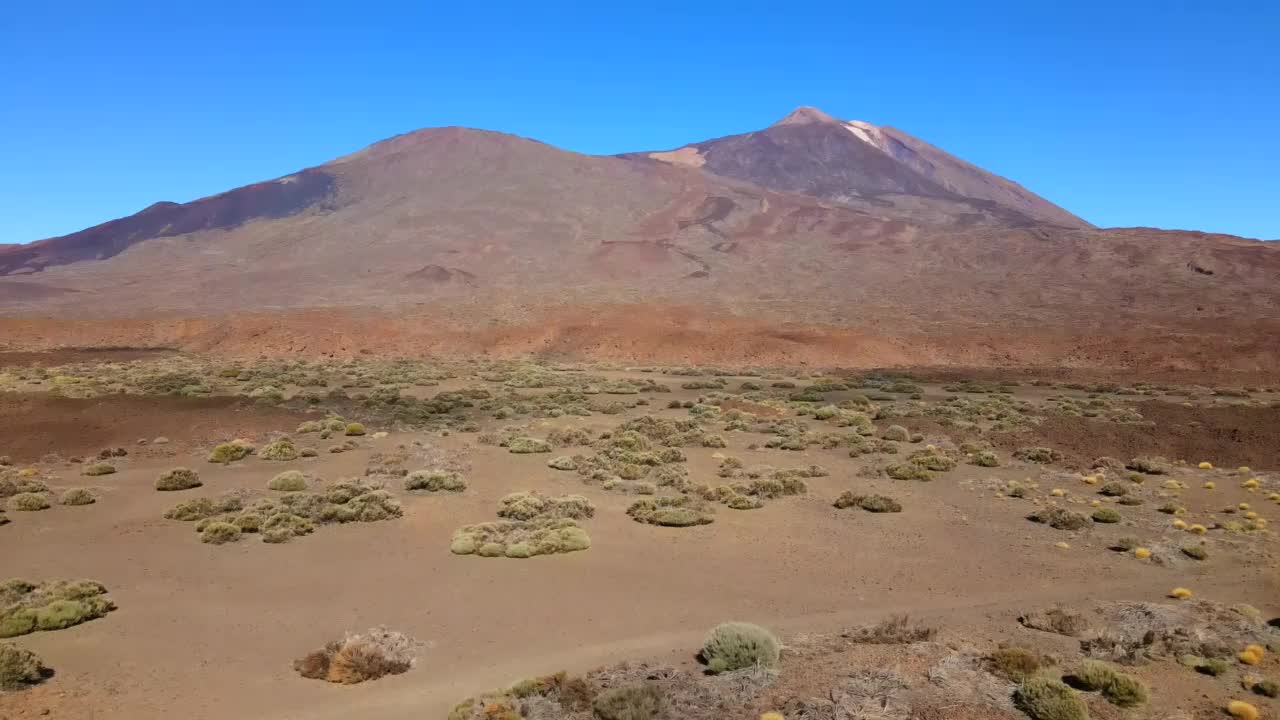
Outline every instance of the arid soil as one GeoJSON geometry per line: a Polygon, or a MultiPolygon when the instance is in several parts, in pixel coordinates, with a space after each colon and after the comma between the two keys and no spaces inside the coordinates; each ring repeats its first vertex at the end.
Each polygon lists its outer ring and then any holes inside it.
{"type": "MultiPolygon", "coordinates": [[[[715,485],[722,456],[782,469],[822,465],[830,474],[807,479],[807,494],[774,499],[752,511],[717,508],[713,525],[672,529],[633,522],[624,512],[636,498],[546,466],[552,456],[592,453],[590,447],[557,448],[549,454],[515,454],[484,439],[508,425],[539,439],[555,428],[582,428],[597,436],[641,415],[677,420],[696,416],[668,404],[723,395],[721,408],[790,420],[800,405],[769,383],[792,377],[801,388],[822,378],[807,372],[725,377],[724,390],[684,389],[680,385],[709,378],[600,369],[592,374],[611,381],[658,381],[672,392],[590,396],[592,402],[622,401],[628,408],[585,416],[497,418],[476,408],[459,411],[455,430],[416,429],[351,410],[369,429],[352,450],[333,455],[315,435],[293,434],[300,420],[324,418],[323,402],[309,412],[292,385],[276,405],[217,395],[198,399],[117,394],[83,399],[56,398],[30,389],[0,394],[0,454],[37,469],[53,489],[88,486],[99,500],[93,505],[7,513],[11,523],[0,527],[0,579],[92,578],[106,585],[120,609],[80,626],[13,638],[56,670],[54,677],[28,691],[0,693],[0,718],[128,719],[211,718],[443,718],[458,700],[529,676],[563,670],[577,673],[626,660],[664,663],[697,673],[694,656],[707,630],[723,620],[747,620],[771,627],[788,643],[780,677],[764,694],[722,717],[748,720],[792,697],[821,696],[852,673],[889,666],[923,683],[935,682],[939,663],[962,648],[982,654],[1008,642],[1069,659],[1080,654],[1076,640],[1021,627],[1019,614],[1059,603],[1089,611],[1108,601],[1162,602],[1175,585],[1226,605],[1249,603],[1271,618],[1280,613],[1274,532],[1208,532],[1209,560],[1194,563],[1176,551],[1190,534],[1173,530],[1156,506],[1174,496],[1195,522],[1227,521],[1222,510],[1247,501],[1266,519],[1280,513],[1266,493],[1280,491],[1275,396],[1262,391],[1247,398],[1196,397],[1194,406],[1104,393],[1111,412],[1135,406],[1149,425],[1052,415],[1044,403],[1052,395],[1088,402],[1088,392],[1019,384],[1010,396],[1042,420],[1005,432],[972,413],[973,426],[952,426],[935,415],[876,419],[877,429],[898,423],[924,434],[920,443],[901,443],[900,454],[851,457],[847,448],[766,449],[767,433],[718,430],[727,448],[683,447],[690,480],[715,485]],[[402,519],[328,526],[279,546],[252,537],[222,547],[202,543],[190,524],[162,517],[177,502],[238,489],[264,496],[271,476],[293,467],[327,481],[364,476],[377,457],[405,448],[411,469],[448,465],[463,472],[466,492],[421,495],[404,492],[397,477],[380,477],[405,509],[402,519]],[[592,539],[590,550],[518,560],[450,554],[450,536],[461,525],[491,520],[504,494],[530,490],[589,497],[597,512],[582,524],[592,539]],[[406,673],[348,687],[303,679],[290,668],[294,659],[336,637],[382,624],[422,641],[416,665],[406,673]],[[1099,489],[1065,467],[1095,456],[1160,455],[1190,461],[1131,488],[1145,504],[1119,507],[1126,522],[1065,532],[1025,520],[1032,510],[1054,503],[1089,514],[1099,489]],[[839,645],[820,651],[808,636],[874,623],[901,612],[940,629],[935,643],[905,646],[839,645]],[[276,463],[254,455],[226,466],[205,462],[212,445],[240,436],[261,444],[285,433],[320,456],[276,463]],[[929,444],[962,460],[931,482],[890,480],[879,469],[929,444]],[[844,490],[890,495],[904,505],[901,514],[834,509],[831,502],[844,490]],[[114,474],[86,478],[69,459],[119,445],[129,450],[114,474]],[[156,476],[177,465],[198,469],[205,486],[182,492],[156,492],[156,476]],[[992,441],[1002,462],[997,468],[969,465],[956,445],[973,439],[992,441]],[[1033,444],[1065,453],[1062,463],[1043,465],[1015,460],[1012,451],[1033,444]],[[1158,563],[1107,549],[1125,535],[1157,549],[1158,563]],[[1263,486],[1254,493],[1244,487],[1235,465],[1248,462],[1263,486]],[[1160,483],[1175,477],[1187,486],[1173,494],[1160,483]],[[1016,484],[1030,490],[1022,499],[1006,492],[1016,484]],[[754,381],[766,389],[749,392],[739,386],[754,381]],[[1198,470],[1203,459],[1221,467],[1198,470]]],[[[1151,704],[1129,716],[1093,697],[1093,717],[1214,717],[1238,690],[1238,677],[1211,678],[1166,659],[1131,668],[1153,688],[1151,704]]],[[[413,391],[415,398],[475,387],[505,390],[474,370],[413,391]]],[[[907,394],[851,389],[822,392],[824,402],[839,403],[867,391],[882,408],[911,406],[907,394]]],[[[1019,718],[1006,699],[986,710],[938,708],[937,718],[1019,718]]],[[[955,395],[978,404],[993,395],[956,392],[931,383],[918,388],[923,408],[955,395]]],[[[1253,674],[1280,678],[1274,653],[1253,674]]],[[[1266,712],[1280,711],[1274,700],[1242,693],[1266,712]]],[[[808,418],[818,432],[849,431],[808,418]]],[[[551,390],[514,389],[527,400],[551,390]]]]}

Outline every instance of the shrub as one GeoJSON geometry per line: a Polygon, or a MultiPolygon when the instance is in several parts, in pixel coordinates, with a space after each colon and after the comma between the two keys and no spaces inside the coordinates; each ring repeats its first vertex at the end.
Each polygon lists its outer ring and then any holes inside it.
{"type": "Polygon", "coordinates": [[[212,463],[228,464],[232,462],[240,460],[248,456],[253,450],[252,446],[246,443],[239,441],[231,441],[233,442],[219,444],[213,449],[207,459],[212,463]]]}
{"type": "Polygon", "coordinates": [[[1024,447],[1014,452],[1014,457],[1025,462],[1044,464],[1060,461],[1063,457],[1061,453],[1053,449],[1045,447],[1024,447]]]}
{"type": "Polygon", "coordinates": [[[83,467],[82,474],[88,476],[101,476],[116,473],[115,467],[108,463],[100,462],[83,467]]]}
{"type": "Polygon", "coordinates": [[[64,492],[60,499],[60,504],[71,506],[80,506],[96,503],[96,498],[87,489],[81,488],[71,488],[64,492]]]}
{"type": "Polygon", "coordinates": [[[309,534],[315,529],[312,520],[290,512],[275,512],[259,525],[259,530],[263,543],[277,544],[287,542],[293,538],[309,534]]]}
{"type": "Polygon", "coordinates": [[[1137,679],[1131,676],[1117,672],[1107,685],[1101,688],[1101,694],[1108,701],[1114,705],[1126,708],[1136,707],[1144,704],[1148,701],[1149,693],[1145,685],[1137,679]]]}
{"type": "Polygon", "coordinates": [[[726,507],[736,510],[745,510],[758,509],[763,507],[763,501],[758,497],[746,495],[733,494],[725,503],[726,507]]]}
{"type": "Polygon", "coordinates": [[[647,683],[639,685],[625,686],[604,691],[594,699],[592,706],[595,717],[599,720],[655,720],[664,716],[664,696],[654,684],[647,683]]]}
{"type": "Polygon", "coordinates": [[[712,673],[720,673],[752,667],[775,667],[779,660],[781,644],[773,634],[764,628],[754,624],[739,622],[730,622],[719,625],[711,631],[703,645],[701,656],[712,673]]]}
{"type": "Polygon", "coordinates": [[[353,422],[352,423],[348,423],[343,427],[343,431],[346,436],[362,436],[366,434],[366,429],[361,423],[353,422]]]}
{"type": "Polygon", "coordinates": [[[899,502],[889,497],[881,495],[872,495],[868,496],[858,495],[850,491],[845,491],[837,499],[833,505],[838,509],[843,509],[851,507],[858,507],[864,510],[875,513],[894,513],[901,512],[902,507],[899,502]]]}
{"type": "Polygon", "coordinates": [[[1121,521],[1122,517],[1119,512],[1112,508],[1103,507],[1094,511],[1092,518],[1095,522],[1107,524],[1117,523],[1121,521]]]}
{"type": "Polygon", "coordinates": [[[1100,691],[1110,683],[1117,675],[1116,669],[1111,665],[1099,660],[1085,660],[1066,676],[1067,682],[1074,687],[1088,691],[1100,691]]]}
{"type": "Polygon", "coordinates": [[[507,446],[509,452],[517,454],[523,454],[546,453],[551,451],[551,446],[548,442],[536,438],[526,437],[517,437],[510,440],[507,446]]]}
{"type": "Polygon", "coordinates": [[[584,550],[590,547],[590,539],[586,532],[571,519],[554,519],[540,518],[532,521],[501,521],[465,526],[454,533],[451,540],[450,551],[460,555],[476,554],[482,557],[497,557],[524,558],[546,554],[564,553],[584,550]]]}
{"type": "Polygon", "coordinates": [[[403,634],[382,628],[374,628],[364,634],[348,635],[344,640],[331,642],[320,650],[308,654],[294,663],[294,669],[305,678],[323,680],[334,683],[353,684],[376,679],[387,675],[404,673],[414,665],[413,651],[415,642],[403,634]]]}
{"type": "Polygon", "coordinates": [[[282,439],[269,443],[259,450],[258,455],[263,459],[277,461],[289,461],[296,460],[299,456],[298,450],[290,440],[286,439],[282,439]]]}
{"type": "Polygon", "coordinates": [[[1261,716],[1260,711],[1254,706],[1248,703],[1237,700],[1232,700],[1227,705],[1226,710],[1230,715],[1238,720],[1258,720],[1261,716]]]}
{"type": "Polygon", "coordinates": [[[319,421],[305,421],[299,425],[295,431],[298,434],[319,433],[325,428],[319,421]]]}
{"type": "Polygon", "coordinates": [[[1135,457],[1128,463],[1126,467],[1131,470],[1142,473],[1155,475],[1164,474],[1167,462],[1163,458],[1149,457],[1135,457]]]}
{"type": "Polygon", "coordinates": [[[870,644],[908,644],[929,641],[936,635],[936,628],[924,624],[911,621],[909,615],[898,613],[874,625],[864,626],[845,635],[856,642],[870,644]]]}
{"type": "Polygon", "coordinates": [[[560,456],[548,461],[547,466],[553,469],[565,471],[574,471],[578,469],[577,463],[571,457],[565,456],[560,456]]]}
{"type": "Polygon", "coordinates": [[[679,496],[671,497],[664,496],[638,499],[627,510],[627,514],[638,522],[667,527],[687,527],[712,523],[714,518],[706,502],[691,496],[679,496]]]}
{"type": "Polygon", "coordinates": [[[989,671],[998,676],[1014,682],[1021,682],[1035,675],[1041,665],[1038,655],[1030,650],[1018,647],[1011,647],[998,649],[986,657],[986,665],[989,671]]]}
{"type": "Polygon", "coordinates": [[[989,450],[982,450],[973,454],[970,460],[971,464],[982,467],[997,467],[1000,463],[998,455],[994,452],[989,450]]]}
{"type": "Polygon", "coordinates": [[[295,492],[307,490],[307,483],[306,478],[303,473],[297,470],[286,470],[274,476],[268,483],[268,489],[281,492],[295,492]]]}
{"type": "Polygon", "coordinates": [[[1089,526],[1089,520],[1083,514],[1056,507],[1040,509],[1027,517],[1034,522],[1046,524],[1055,529],[1075,531],[1089,526]]]}
{"type": "Polygon", "coordinates": [[[930,481],[935,477],[929,470],[922,466],[913,462],[895,463],[885,468],[885,472],[888,477],[897,480],[907,480],[930,481]]]}
{"type": "Polygon", "coordinates": [[[38,493],[19,493],[10,498],[8,504],[9,510],[14,511],[28,512],[44,510],[50,508],[50,503],[46,495],[38,493]]]}
{"type": "Polygon", "coordinates": [[[185,468],[176,468],[162,474],[155,483],[156,491],[180,491],[200,487],[202,484],[196,471],[185,468]]]}
{"type": "Polygon", "coordinates": [[[587,498],[579,495],[567,495],[556,497],[547,496],[535,491],[512,493],[502,498],[497,513],[499,517],[515,520],[531,520],[537,518],[556,519],[560,518],[579,519],[589,518],[594,515],[595,507],[587,498]]]}
{"type": "Polygon", "coordinates": [[[906,442],[910,440],[910,432],[904,427],[900,425],[891,425],[883,431],[881,435],[882,439],[893,441],[906,442]]]}
{"type": "Polygon", "coordinates": [[[205,497],[196,498],[178,504],[166,512],[164,518],[182,521],[197,521],[207,519],[225,513],[237,511],[242,509],[242,502],[238,495],[227,495],[217,500],[205,497]]]}
{"type": "Polygon", "coordinates": [[[1088,716],[1087,706],[1070,687],[1059,681],[1050,678],[1036,677],[1024,681],[1015,691],[1013,697],[1015,706],[1033,720],[1087,720],[1088,716]]]}
{"type": "Polygon", "coordinates": [[[208,524],[203,529],[200,535],[202,542],[217,545],[238,541],[241,536],[241,530],[239,526],[228,522],[217,521],[208,524]]]}
{"type": "Polygon", "coordinates": [[[1055,606],[1046,610],[1032,612],[1023,615],[1018,618],[1019,623],[1028,628],[1054,633],[1066,636],[1076,636],[1085,631],[1088,627],[1087,621],[1079,612],[1059,606],[1055,606]]]}
{"type": "Polygon", "coordinates": [[[1255,693],[1266,697],[1273,698],[1280,696],[1280,683],[1270,680],[1262,680],[1253,684],[1251,690],[1255,693]]]}
{"type": "Polygon", "coordinates": [[[12,691],[22,689],[27,686],[39,683],[46,677],[51,674],[48,669],[44,667],[39,657],[30,651],[19,648],[10,643],[0,643],[0,690],[12,691]]]}
{"type": "Polygon", "coordinates": [[[1123,483],[1117,481],[1114,481],[1103,484],[1099,490],[1099,493],[1105,496],[1118,497],[1126,495],[1128,491],[1128,487],[1123,483]]]}
{"type": "Polygon", "coordinates": [[[408,491],[447,492],[460,492],[466,489],[467,484],[458,473],[439,470],[426,471],[420,470],[409,474],[404,481],[404,489],[408,491]]]}
{"type": "Polygon", "coordinates": [[[1193,545],[1189,546],[1184,546],[1181,548],[1181,552],[1188,557],[1200,561],[1206,560],[1208,555],[1207,550],[1202,546],[1193,545]]]}

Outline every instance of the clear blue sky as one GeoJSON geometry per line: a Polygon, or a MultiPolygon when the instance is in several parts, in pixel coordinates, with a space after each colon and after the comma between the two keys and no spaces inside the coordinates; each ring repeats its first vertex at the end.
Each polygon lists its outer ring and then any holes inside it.
{"type": "Polygon", "coordinates": [[[8,4],[0,18],[0,242],[22,242],[69,232],[139,210],[157,200],[185,201],[323,162],[400,131],[453,124],[508,131],[590,154],[659,148],[764,127],[798,105],[814,105],[840,117],[893,125],[1013,180],[1099,225],[1206,229],[1269,239],[1280,238],[1280,2],[1262,1],[890,2],[515,3],[483,2],[80,2],[8,4]]]}

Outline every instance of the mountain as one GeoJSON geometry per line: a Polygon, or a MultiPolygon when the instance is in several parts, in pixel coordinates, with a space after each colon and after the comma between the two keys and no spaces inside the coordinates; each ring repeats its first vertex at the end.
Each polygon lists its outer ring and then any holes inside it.
{"type": "Polygon", "coordinates": [[[226,353],[536,353],[642,362],[809,363],[824,365],[1072,365],[1096,367],[1275,369],[1280,355],[1279,246],[1230,236],[1145,229],[1099,230],[1012,184],[890,129],[861,129],[869,140],[813,109],[800,109],[769,129],[667,151],[611,157],[581,155],[512,135],[454,127],[412,131],[312,168],[187,203],[157,203],[139,213],[69,235],[0,249],[0,348],[34,349],[60,346],[169,347],[226,353]]]}
{"type": "Polygon", "coordinates": [[[800,107],[764,130],[695,143],[671,151],[629,154],[676,164],[684,164],[779,191],[805,194],[857,207],[868,208],[901,201],[902,196],[913,197],[918,215],[920,199],[933,200],[935,220],[980,221],[995,213],[994,224],[1023,225],[1042,223],[1072,228],[1090,228],[1090,224],[1011,181],[988,172],[898,130],[859,121],[841,121],[813,107],[800,107]]]}

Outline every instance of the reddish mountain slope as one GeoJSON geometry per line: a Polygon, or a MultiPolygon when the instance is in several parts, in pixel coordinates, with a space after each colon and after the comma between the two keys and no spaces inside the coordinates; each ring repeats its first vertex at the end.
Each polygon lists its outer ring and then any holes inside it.
{"type": "Polygon", "coordinates": [[[1006,364],[1267,369],[1279,367],[1280,247],[1234,237],[1141,229],[1105,230],[1033,220],[1028,213],[1053,214],[1032,199],[1019,209],[1010,184],[947,159],[921,143],[906,160],[897,160],[845,129],[801,117],[727,144],[635,158],[584,156],[514,136],[459,128],[424,130],[396,137],[295,175],[182,205],[166,204],[66,237],[0,250],[0,347],[169,346],[228,352],[533,352],[645,361],[804,362],[819,364],[1006,364]],[[728,176],[726,167],[760,171],[756,183],[787,184],[787,193],[728,176]]]}

